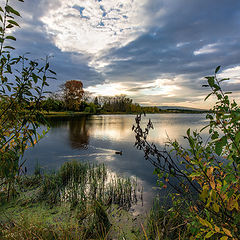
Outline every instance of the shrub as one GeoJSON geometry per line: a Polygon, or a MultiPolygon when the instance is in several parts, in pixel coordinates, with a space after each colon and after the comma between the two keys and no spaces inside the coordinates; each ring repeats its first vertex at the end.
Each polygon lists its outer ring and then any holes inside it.
{"type": "Polygon", "coordinates": [[[169,184],[178,192],[180,197],[189,207],[189,215],[187,221],[188,228],[191,234],[191,239],[204,239],[208,238],[225,240],[230,238],[237,239],[240,235],[240,210],[239,206],[240,202],[240,137],[240,109],[238,105],[234,100],[230,101],[229,96],[230,92],[224,92],[221,87],[220,83],[230,79],[223,79],[219,80],[216,75],[220,68],[220,65],[215,71],[215,76],[206,77],[208,84],[202,86],[211,88],[211,92],[205,99],[214,94],[217,100],[211,112],[206,115],[210,123],[201,130],[208,128],[208,137],[206,141],[203,140],[199,132],[188,129],[185,138],[188,142],[189,148],[182,147],[177,141],[169,141],[168,145],[170,149],[159,150],[154,144],[150,144],[147,140],[147,136],[150,130],[153,126],[151,120],[143,131],[140,125],[141,121],[141,115],[136,116],[136,126],[132,127],[136,135],[136,147],[144,151],[146,157],[155,167],[155,172],[158,176],[160,186],[166,188],[169,184]]]}
{"type": "Polygon", "coordinates": [[[40,122],[44,120],[39,107],[39,104],[45,92],[44,91],[45,86],[48,86],[47,79],[49,78],[48,74],[56,74],[49,69],[48,56],[41,67],[39,62],[29,60],[26,56],[12,57],[13,46],[9,46],[8,41],[14,41],[17,39],[13,36],[9,35],[7,29],[19,26],[15,19],[15,18],[20,16],[19,12],[11,7],[8,0],[6,0],[4,6],[0,8],[1,21],[0,34],[0,113],[0,184],[8,183],[8,198],[13,187],[13,183],[16,175],[20,173],[21,167],[20,162],[25,150],[29,147],[34,146],[44,133],[41,135],[37,132],[40,122]]]}

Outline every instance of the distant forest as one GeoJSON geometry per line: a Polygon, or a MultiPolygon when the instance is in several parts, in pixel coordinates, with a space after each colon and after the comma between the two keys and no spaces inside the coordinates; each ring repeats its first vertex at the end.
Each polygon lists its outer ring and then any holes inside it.
{"type": "Polygon", "coordinates": [[[141,112],[154,113],[159,113],[161,110],[157,107],[143,107],[136,103],[133,103],[133,100],[124,95],[112,96],[114,97],[106,96],[94,96],[87,92],[83,90],[83,85],[81,81],[71,80],[62,85],[60,91],[50,94],[48,97],[41,101],[42,109],[46,111],[54,111],[58,112],[67,111],[82,112],[95,114],[104,113],[137,113],[141,112]]]}
{"type": "Polygon", "coordinates": [[[138,113],[142,112],[149,113],[196,113],[207,112],[203,110],[180,108],[169,108],[161,109],[161,107],[153,106],[141,106],[137,103],[133,103],[133,100],[125,95],[109,96],[94,96],[88,92],[84,91],[82,81],[72,80],[67,82],[61,86],[60,91],[51,94],[43,100],[41,102],[41,106],[43,110],[50,112],[63,112],[68,111],[89,113],[93,114],[112,113],[138,113]]]}

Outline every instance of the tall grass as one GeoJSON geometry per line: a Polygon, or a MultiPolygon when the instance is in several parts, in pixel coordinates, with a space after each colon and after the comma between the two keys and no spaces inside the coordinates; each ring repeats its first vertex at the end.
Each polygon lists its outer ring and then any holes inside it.
{"type": "MultiPolygon", "coordinates": [[[[16,202],[28,209],[34,208],[34,204],[42,204],[48,208],[53,209],[69,207],[69,215],[64,218],[65,213],[60,217],[64,219],[56,222],[53,217],[50,222],[39,216],[29,216],[28,210],[19,217],[17,213],[15,218],[10,218],[4,222],[0,222],[0,239],[74,239],[106,239],[111,229],[111,224],[107,212],[108,205],[116,204],[124,209],[128,209],[139,200],[138,194],[139,194],[137,181],[129,178],[122,178],[111,172],[106,168],[104,164],[98,164],[82,163],[75,161],[66,163],[55,173],[42,176],[39,173],[34,176],[23,176],[18,183],[18,190],[24,193],[16,202]],[[68,222],[68,219],[72,219],[72,222],[68,222]]],[[[44,207],[43,216],[48,211],[44,207]]]]}
{"type": "Polygon", "coordinates": [[[81,205],[85,205],[92,202],[97,201],[104,205],[117,204],[122,207],[128,209],[139,200],[142,194],[138,192],[137,185],[137,181],[133,179],[120,177],[107,170],[104,164],[96,165],[88,163],[82,163],[75,161],[65,163],[56,174],[49,175],[44,177],[40,194],[40,198],[46,200],[50,203],[65,202],[70,202],[73,207],[79,204],[81,205]]]}
{"type": "Polygon", "coordinates": [[[145,239],[168,240],[177,239],[181,240],[182,239],[189,239],[188,222],[187,223],[188,209],[185,203],[177,200],[173,203],[171,207],[164,207],[162,202],[156,197],[153,202],[153,205],[149,213],[147,220],[147,224],[146,229],[142,228],[145,234],[145,239]]]}

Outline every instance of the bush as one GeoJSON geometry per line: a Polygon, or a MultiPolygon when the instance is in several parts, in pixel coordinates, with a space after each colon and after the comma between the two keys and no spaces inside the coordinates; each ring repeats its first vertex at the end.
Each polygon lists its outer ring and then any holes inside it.
{"type": "Polygon", "coordinates": [[[14,36],[8,35],[7,29],[19,26],[15,19],[15,18],[20,16],[19,12],[12,8],[6,0],[4,5],[0,10],[1,20],[0,35],[1,33],[0,50],[0,81],[1,85],[0,90],[0,184],[8,183],[8,199],[13,188],[16,175],[20,173],[22,165],[19,166],[20,162],[25,150],[30,147],[34,146],[44,133],[41,135],[37,132],[40,122],[44,120],[39,104],[43,96],[45,87],[48,86],[47,79],[49,78],[47,74],[56,74],[49,69],[48,56],[42,66],[37,62],[29,60],[26,56],[12,57],[11,55],[14,48],[7,42],[11,40],[16,40],[14,36]]]}
{"type": "MultiPolygon", "coordinates": [[[[187,134],[184,138],[188,141],[189,147],[184,149],[177,141],[169,141],[168,145],[171,150],[167,149],[160,150],[153,144],[148,143],[147,138],[148,133],[153,126],[150,120],[144,131],[140,126],[141,120],[141,115],[137,115],[136,122],[137,125],[133,127],[136,135],[136,147],[143,150],[146,158],[155,166],[155,172],[158,176],[160,186],[165,188],[170,185],[179,193],[178,197],[188,205],[189,215],[186,223],[192,239],[203,239],[208,238],[225,240],[230,238],[237,239],[240,235],[240,173],[240,108],[234,100],[230,101],[229,96],[230,92],[224,92],[221,87],[220,83],[230,79],[224,79],[218,80],[216,75],[220,68],[218,66],[214,76],[206,77],[208,84],[202,86],[211,88],[211,93],[207,96],[205,100],[211,95],[215,95],[217,100],[211,112],[205,117],[209,120],[209,124],[202,129],[208,128],[209,135],[206,141],[203,140],[199,132],[188,129],[187,134]]],[[[176,195],[173,203],[177,199],[176,195]]]]}

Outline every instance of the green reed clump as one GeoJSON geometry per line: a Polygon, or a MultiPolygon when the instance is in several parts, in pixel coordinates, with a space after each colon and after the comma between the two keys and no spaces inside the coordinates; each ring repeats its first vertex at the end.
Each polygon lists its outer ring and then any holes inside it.
{"type": "Polygon", "coordinates": [[[134,205],[137,201],[136,191],[137,185],[136,181],[132,180],[129,178],[120,178],[116,177],[116,178],[111,179],[111,183],[109,185],[107,190],[108,196],[108,200],[109,202],[117,204],[126,208],[130,208],[133,203],[134,205]]]}
{"type": "Polygon", "coordinates": [[[74,208],[79,204],[85,208],[87,204],[90,204],[96,200],[104,205],[117,204],[122,207],[129,208],[137,202],[137,181],[129,178],[122,178],[112,174],[108,171],[104,164],[97,164],[83,163],[75,161],[64,163],[56,174],[53,174],[44,176],[40,194],[40,199],[46,200],[50,203],[70,202],[74,208]]]}
{"type": "Polygon", "coordinates": [[[132,204],[136,203],[138,190],[137,181],[129,178],[122,178],[117,176],[108,170],[104,164],[97,164],[83,163],[75,161],[66,163],[56,172],[51,174],[28,176],[20,176],[17,188],[19,196],[11,203],[14,209],[13,216],[9,218],[0,217],[0,239],[105,239],[110,232],[111,226],[107,213],[108,207],[112,204],[116,204],[126,209],[130,208],[132,204]]]}
{"type": "Polygon", "coordinates": [[[184,202],[174,199],[176,200],[171,207],[164,207],[164,203],[157,198],[153,200],[153,205],[149,213],[147,221],[146,234],[148,239],[161,239],[165,240],[178,239],[189,239],[187,225],[187,221],[188,210],[184,202]]]}
{"type": "Polygon", "coordinates": [[[54,204],[59,202],[60,200],[60,195],[62,183],[60,178],[58,174],[53,174],[49,175],[45,175],[42,181],[42,183],[40,187],[39,196],[39,200],[43,200],[50,204],[54,204]]]}

